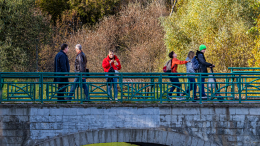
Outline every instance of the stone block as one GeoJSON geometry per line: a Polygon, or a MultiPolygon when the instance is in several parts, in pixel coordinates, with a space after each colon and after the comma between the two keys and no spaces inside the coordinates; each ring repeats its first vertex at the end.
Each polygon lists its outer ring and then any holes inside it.
{"type": "Polygon", "coordinates": [[[213,108],[200,108],[200,114],[203,115],[210,115],[215,113],[213,108]]]}
{"type": "Polygon", "coordinates": [[[100,130],[99,129],[98,134],[99,143],[106,143],[105,135],[105,131],[104,130],[100,130]]]}
{"type": "Polygon", "coordinates": [[[170,115],[171,113],[171,108],[169,107],[160,107],[159,109],[160,115],[170,115]]]}
{"type": "Polygon", "coordinates": [[[48,108],[38,108],[37,110],[38,114],[36,115],[49,116],[50,114],[50,109],[48,108]]]}
{"type": "Polygon", "coordinates": [[[73,116],[77,115],[77,108],[63,108],[63,115],[66,115],[73,116]]]}
{"type": "Polygon", "coordinates": [[[192,142],[190,146],[199,146],[198,143],[198,138],[192,137],[192,142]]]}
{"type": "Polygon", "coordinates": [[[92,107],[90,109],[91,111],[91,115],[104,115],[104,112],[105,108],[102,108],[92,107]]]}
{"type": "Polygon", "coordinates": [[[240,122],[245,120],[245,115],[233,115],[232,118],[233,122],[234,121],[240,122]]]}
{"type": "Polygon", "coordinates": [[[208,121],[212,121],[213,120],[213,116],[215,115],[206,115],[206,120],[208,121]]]}
{"type": "Polygon", "coordinates": [[[147,140],[148,130],[142,130],[142,142],[147,143],[147,140]]]}
{"type": "Polygon", "coordinates": [[[260,115],[260,111],[259,113],[260,109],[260,108],[250,108],[249,110],[249,114],[252,115],[260,115]]]}
{"type": "Polygon", "coordinates": [[[85,144],[93,144],[94,143],[94,139],[92,131],[86,131],[85,134],[87,143],[85,144]]]}
{"type": "Polygon", "coordinates": [[[159,137],[160,135],[159,140],[159,144],[161,144],[165,145],[167,140],[168,134],[168,132],[166,131],[159,131],[159,137]]]}
{"type": "Polygon", "coordinates": [[[226,108],[215,108],[215,114],[218,115],[222,114],[226,114],[226,108]]]}
{"type": "Polygon", "coordinates": [[[239,115],[248,115],[249,113],[249,108],[236,108],[236,114],[239,115]]]}
{"type": "Polygon", "coordinates": [[[259,121],[259,116],[254,116],[256,115],[250,116],[249,115],[245,117],[247,118],[249,122],[255,122],[259,121]]]}
{"type": "Polygon", "coordinates": [[[55,115],[59,115],[60,116],[64,115],[64,108],[51,108],[50,111],[50,116],[55,115]]]}
{"type": "Polygon", "coordinates": [[[117,138],[118,136],[118,130],[114,129],[112,129],[110,130],[111,136],[111,142],[118,142],[117,138]]]}
{"type": "Polygon", "coordinates": [[[147,141],[150,143],[155,143],[155,131],[153,130],[148,130],[147,141]]]}
{"type": "Polygon", "coordinates": [[[61,139],[62,137],[61,141],[62,139],[62,144],[65,146],[70,146],[69,141],[69,136],[62,136],[61,139]]]}
{"type": "Polygon", "coordinates": [[[221,122],[226,121],[227,121],[227,119],[226,115],[219,115],[219,119],[221,122]]]}
{"type": "MultiPolygon", "coordinates": [[[[166,144],[167,145],[169,146],[173,144],[172,143],[173,139],[177,139],[176,135],[172,132],[168,132],[166,144]]],[[[177,144],[176,143],[176,145],[177,145],[177,144]]]]}
{"type": "Polygon", "coordinates": [[[180,109],[180,113],[178,114],[191,115],[199,115],[200,113],[200,112],[199,108],[190,108],[186,107],[188,108],[182,108],[180,109]]]}
{"type": "Polygon", "coordinates": [[[134,137],[135,135],[136,142],[142,142],[142,137],[143,133],[142,135],[142,130],[137,130],[136,128],[135,132],[134,137]]]}
{"type": "Polygon", "coordinates": [[[91,112],[90,108],[77,108],[77,115],[81,116],[90,115],[91,113],[91,112]]]}
{"type": "Polygon", "coordinates": [[[204,141],[201,139],[196,140],[198,141],[197,145],[199,146],[203,146],[204,145],[204,141]]]}
{"type": "Polygon", "coordinates": [[[119,129],[118,132],[118,137],[117,141],[120,142],[124,142],[124,130],[123,129],[119,129]]]}
{"type": "MultiPolygon", "coordinates": [[[[108,108],[104,109],[104,114],[107,115],[111,116],[112,115],[117,115],[118,113],[117,109],[119,108],[112,107],[110,108],[108,108]]],[[[131,114],[132,116],[132,113],[128,113],[131,114]]],[[[134,109],[136,109],[135,107],[134,109]]]]}

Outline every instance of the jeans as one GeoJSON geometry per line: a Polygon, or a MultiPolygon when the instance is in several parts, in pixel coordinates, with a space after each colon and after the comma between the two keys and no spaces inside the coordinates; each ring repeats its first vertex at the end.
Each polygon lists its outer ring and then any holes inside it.
{"type": "MultiPolygon", "coordinates": [[[[79,82],[79,78],[75,78],[74,81],[75,84],[72,85],[70,92],[74,92],[72,93],[70,93],[69,96],[73,96],[73,95],[75,91],[76,88],[78,87],[79,83],[75,83],[75,82],[79,82]]],[[[88,88],[86,84],[85,85],[86,79],[82,79],[82,86],[84,90],[84,92],[86,96],[86,100],[90,99],[88,97],[88,88]]],[[[69,99],[70,101],[72,97],[70,97],[69,99]]]]}
{"type": "MultiPolygon", "coordinates": [[[[114,97],[117,98],[118,94],[117,84],[113,84],[112,85],[114,89],[114,97]]],[[[111,84],[109,84],[108,87],[108,95],[111,95],[111,90],[112,92],[111,85],[111,84]]],[[[117,78],[113,78],[112,82],[117,82],[117,78]]],[[[108,78],[105,79],[108,80],[108,78]]],[[[108,76],[107,74],[106,76],[108,76]]]]}
{"type": "MultiPolygon", "coordinates": [[[[202,83],[199,89],[199,94],[201,89],[202,91],[202,96],[201,94],[202,98],[204,96],[206,96],[205,91],[204,87],[205,89],[204,84],[205,83],[202,83]]],[[[201,78],[200,82],[205,82],[205,78],[201,78]]]]}
{"type": "MultiPolygon", "coordinates": [[[[171,84],[174,85],[170,88],[170,92],[173,92],[175,89],[177,85],[177,93],[178,91],[177,96],[180,96],[180,92],[179,94],[181,85],[179,82],[179,79],[177,78],[170,78],[170,81],[173,82],[178,82],[176,83],[171,84]]],[[[172,96],[172,93],[167,94],[170,96],[172,96]]],[[[168,75],[171,76],[173,75],[168,75]]]]}
{"type": "Polygon", "coordinates": [[[186,91],[186,93],[189,93],[189,91],[193,90],[193,97],[196,97],[196,93],[197,87],[196,83],[195,78],[188,78],[189,82],[190,82],[189,87],[186,91]]]}

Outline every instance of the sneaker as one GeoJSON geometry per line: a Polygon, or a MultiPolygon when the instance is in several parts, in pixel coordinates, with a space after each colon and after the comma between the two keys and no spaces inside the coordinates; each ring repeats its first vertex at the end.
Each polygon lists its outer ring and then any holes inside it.
{"type": "Polygon", "coordinates": [[[185,100],[187,98],[179,97],[177,98],[175,99],[177,100],[185,100]]]}
{"type": "Polygon", "coordinates": [[[201,97],[203,101],[204,100],[207,100],[208,97],[206,95],[201,97]]]}
{"type": "Polygon", "coordinates": [[[172,100],[171,96],[170,98],[169,96],[170,95],[167,95],[167,99],[172,100]]]}
{"type": "Polygon", "coordinates": [[[197,102],[194,100],[198,100],[197,96],[195,96],[193,101],[191,102],[197,102]]]}

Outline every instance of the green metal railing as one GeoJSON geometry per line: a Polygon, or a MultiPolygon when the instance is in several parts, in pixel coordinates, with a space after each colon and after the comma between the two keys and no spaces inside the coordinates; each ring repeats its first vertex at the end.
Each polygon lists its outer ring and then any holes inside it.
{"type": "Polygon", "coordinates": [[[244,72],[232,70],[232,73],[198,73],[194,74],[180,73],[176,74],[172,73],[119,73],[112,77],[117,78],[117,82],[106,83],[107,73],[88,73],[88,77],[85,73],[39,73],[35,72],[31,73],[8,73],[6,72],[0,73],[0,79],[1,83],[0,90],[0,102],[29,102],[50,103],[54,103],[58,101],[69,101],[72,103],[79,103],[101,101],[115,101],[115,96],[112,91],[108,95],[109,86],[116,85],[118,89],[118,102],[148,102],[169,103],[178,101],[179,102],[187,102],[196,101],[197,103],[223,101],[224,102],[253,102],[260,101],[260,72],[244,71],[244,72]],[[194,99],[193,91],[186,91],[192,84],[197,86],[196,96],[199,98],[194,99]],[[200,96],[202,92],[201,85],[205,83],[205,90],[207,97],[204,101],[200,96]],[[82,88],[83,83],[87,85],[89,91],[87,96],[90,98],[86,98],[86,97],[82,88]],[[54,78],[69,78],[69,82],[54,82],[54,78]],[[74,84],[79,84],[79,85],[75,92],[70,92],[70,87],[74,84]],[[208,82],[208,79],[213,77],[207,75],[213,75],[217,82],[208,82]],[[178,78],[180,82],[170,82],[168,78],[178,78]],[[64,84],[65,91],[61,92],[62,89],[58,89],[58,84],[64,84]],[[176,89],[171,93],[170,88],[174,86],[181,91],[177,93],[176,89]],[[190,83],[188,78],[195,78],[197,83],[190,83]],[[74,78],[80,78],[79,82],[73,83],[74,78]],[[82,82],[81,78],[87,78],[87,82],[82,82]],[[182,94],[182,101],[176,94],[182,94]],[[201,82],[201,78],[205,78],[205,82],[201,82]],[[69,93],[73,93],[73,95],[69,97],[69,93]],[[58,96],[58,94],[64,94],[64,96],[58,96]],[[169,96],[170,92],[173,96],[169,96]]]}

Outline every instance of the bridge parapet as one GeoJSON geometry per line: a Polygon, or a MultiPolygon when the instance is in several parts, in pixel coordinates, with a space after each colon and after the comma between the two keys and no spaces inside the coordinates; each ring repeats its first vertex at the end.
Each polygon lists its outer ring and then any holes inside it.
{"type": "Polygon", "coordinates": [[[0,115],[1,122],[0,141],[2,145],[33,145],[42,140],[50,140],[57,136],[60,137],[81,132],[85,132],[90,130],[111,129],[135,129],[168,131],[190,137],[198,138],[205,143],[209,142],[218,145],[260,145],[260,133],[259,129],[260,115],[260,104],[177,104],[76,104],[72,105],[64,104],[57,105],[51,104],[2,104],[0,107],[1,114],[0,115]]]}

